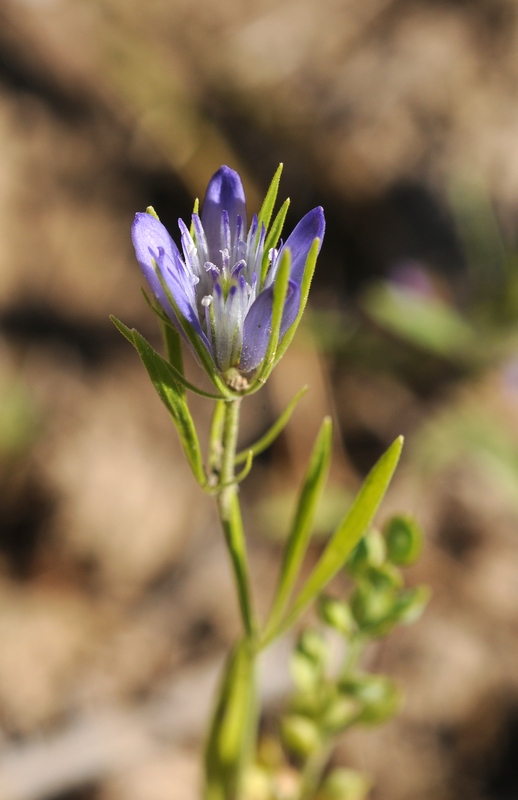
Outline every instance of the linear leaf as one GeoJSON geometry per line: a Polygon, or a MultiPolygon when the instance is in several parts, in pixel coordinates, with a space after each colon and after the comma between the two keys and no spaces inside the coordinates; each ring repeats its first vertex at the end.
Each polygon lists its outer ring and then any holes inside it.
{"type": "MultiPolygon", "coordinates": [[[[186,388],[198,395],[209,399],[218,400],[223,399],[221,395],[214,394],[201,389],[190,382],[179,372],[175,366],[164,359],[166,366],[170,370],[172,378],[179,384],[177,388],[183,395],[182,387],[186,388]]],[[[131,330],[111,314],[110,319],[126,339],[137,349],[135,344],[134,333],[139,333],[134,329],[131,330]]]]}
{"type": "Polygon", "coordinates": [[[277,196],[279,184],[283,168],[283,163],[280,163],[273,177],[259,213],[258,218],[258,231],[260,234],[261,224],[264,224],[266,230],[268,230],[273,210],[277,196]]]}
{"type": "Polygon", "coordinates": [[[209,732],[205,755],[205,784],[204,800],[236,800],[240,796],[241,782],[244,767],[250,755],[256,723],[256,704],[254,680],[254,659],[246,643],[240,643],[231,654],[227,663],[218,700],[209,732]]]}
{"type": "Polygon", "coordinates": [[[182,314],[177,304],[175,299],[165,281],[160,269],[155,261],[155,271],[164,292],[175,313],[177,319],[181,327],[196,353],[201,364],[215,386],[224,396],[231,397],[233,395],[222,379],[216,367],[211,355],[197,333],[189,322],[182,314]]]}
{"type": "Polygon", "coordinates": [[[296,406],[302,397],[306,394],[309,387],[305,386],[297,393],[277,420],[260,439],[237,455],[235,461],[236,465],[244,462],[247,460],[249,452],[255,457],[269,447],[282,431],[289,421],[296,406]]]}
{"type": "MultiPolygon", "coordinates": [[[[168,363],[173,366],[176,372],[184,378],[184,374],[182,350],[182,344],[180,335],[173,325],[168,323],[161,323],[162,331],[168,363]]],[[[181,381],[181,388],[186,387],[185,379],[181,381]]]]}
{"type": "Polygon", "coordinates": [[[198,436],[186,401],[183,394],[179,392],[177,383],[173,377],[170,366],[135,329],[133,333],[136,348],[156,390],[162,400],[171,413],[176,424],[182,445],[195,477],[202,486],[206,483],[206,479],[198,436]]]}
{"type": "Polygon", "coordinates": [[[317,237],[313,242],[307,257],[301,287],[301,297],[299,309],[297,316],[294,322],[286,332],[276,351],[275,360],[275,364],[279,361],[289,346],[297,330],[304,311],[306,307],[310,288],[316,265],[320,245],[320,241],[317,237]]]}
{"type": "Polygon", "coordinates": [[[285,248],[282,255],[273,286],[273,300],[271,328],[267,349],[261,366],[251,386],[262,385],[272,370],[275,363],[275,355],[278,348],[281,323],[288,290],[291,264],[291,252],[289,248],[285,248]]]}
{"type": "Polygon", "coordinates": [[[269,261],[269,253],[272,248],[275,248],[281,235],[285,220],[290,204],[290,200],[289,198],[285,200],[275,218],[270,231],[267,236],[264,247],[264,252],[262,264],[260,286],[262,287],[268,271],[269,261]]]}
{"type": "Polygon", "coordinates": [[[287,615],[276,630],[269,632],[268,642],[290,627],[305,609],[320,593],[340,569],[369,526],[389,485],[398,462],[403,444],[403,437],[399,436],[374,466],[366,478],[351,507],[330,540],[317,564],[299,593],[287,615]]]}
{"type": "Polygon", "coordinates": [[[279,582],[276,592],[272,609],[266,628],[266,638],[269,630],[274,629],[278,624],[284,612],[298,577],[311,535],[315,514],[328,474],[331,454],[332,434],[332,422],[328,416],[324,420],[315,443],[308,468],[300,494],[294,519],[285,549],[279,582]]]}

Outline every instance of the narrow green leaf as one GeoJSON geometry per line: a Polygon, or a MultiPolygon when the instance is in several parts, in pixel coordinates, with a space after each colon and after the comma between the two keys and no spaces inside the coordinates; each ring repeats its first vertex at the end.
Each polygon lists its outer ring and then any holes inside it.
{"type": "Polygon", "coordinates": [[[268,230],[273,210],[276,200],[281,176],[283,168],[283,163],[280,163],[274,175],[260,210],[258,217],[258,231],[260,236],[261,224],[264,224],[266,230],[268,230]]]}
{"type": "Polygon", "coordinates": [[[206,479],[199,442],[193,421],[183,394],[178,388],[178,384],[173,376],[172,367],[151,346],[137,331],[133,329],[132,333],[135,347],[159,396],[169,411],[177,428],[183,448],[196,480],[203,486],[206,484],[206,479]]]}
{"type": "Polygon", "coordinates": [[[302,397],[306,394],[308,387],[305,386],[295,395],[279,418],[259,440],[249,447],[238,454],[235,460],[235,465],[245,462],[250,451],[254,458],[269,447],[282,431],[289,421],[296,406],[302,397]]]}
{"type": "Polygon", "coordinates": [[[268,632],[277,626],[284,612],[298,577],[310,538],[316,510],[319,501],[328,475],[331,454],[332,436],[332,422],[328,416],[324,420],[314,446],[308,468],[300,494],[294,519],[285,549],[278,586],[276,592],[272,609],[266,628],[266,635],[268,639],[268,632]]]}
{"type": "MultiPolygon", "coordinates": [[[[166,366],[170,370],[172,379],[178,384],[177,388],[181,395],[184,387],[188,389],[199,396],[214,400],[219,400],[223,399],[221,395],[214,394],[201,389],[190,382],[171,364],[164,359],[166,366]]],[[[111,314],[110,319],[127,340],[137,349],[135,344],[134,333],[138,333],[135,328],[131,330],[111,314]]],[[[158,357],[159,354],[154,351],[158,357]]]]}
{"type": "Polygon", "coordinates": [[[146,213],[153,217],[158,221],[159,221],[159,217],[157,213],[153,207],[152,206],[148,206],[146,209],[146,213]]]}
{"type": "Polygon", "coordinates": [[[275,361],[275,356],[279,342],[280,329],[288,288],[291,264],[291,252],[289,248],[285,248],[282,255],[273,287],[273,300],[271,330],[268,344],[265,356],[262,364],[251,386],[255,386],[264,382],[273,368],[275,361]]]}
{"type": "Polygon", "coordinates": [[[308,255],[305,266],[303,280],[301,286],[301,299],[298,313],[294,322],[286,332],[276,351],[275,364],[281,359],[289,346],[297,330],[304,311],[306,307],[310,288],[316,265],[317,258],[319,251],[320,241],[317,237],[313,242],[308,255]]]}
{"type": "Polygon", "coordinates": [[[160,270],[155,261],[155,271],[166,296],[173,309],[180,324],[187,338],[195,351],[202,366],[217,389],[226,397],[233,397],[232,393],[222,379],[216,367],[211,355],[195,330],[182,314],[169,288],[166,283],[160,270]]]}
{"type": "Polygon", "coordinates": [[[251,470],[253,462],[253,451],[249,449],[247,458],[244,466],[240,473],[236,474],[235,482],[239,484],[247,477],[251,470]]]}
{"type": "Polygon", "coordinates": [[[272,248],[275,248],[281,235],[285,220],[290,204],[290,200],[288,197],[284,202],[276,216],[270,231],[267,236],[264,247],[264,252],[262,264],[260,286],[263,286],[268,271],[269,261],[269,253],[272,248]]]}
{"type": "Polygon", "coordinates": [[[122,322],[112,315],[110,315],[110,319],[122,335],[135,347],[135,343],[133,335],[133,331],[129,328],[122,322]]]}
{"type": "Polygon", "coordinates": [[[291,626],[305,609],[320,593],[340,569],[371,523],[389,485],[398,462],[403,444],[403,437],[399,437],[378,461],[366,478],[350,509],[330,540],[317,564],[298,595],[287,615],[277,629],[269,633],[268,642],[291,626]]]}
{"type": "MultiPolygon", "coordinates": [[[[198,214],[199,210],[199,200],[197,197],[194,202],[193,212],[193,215],[198,214]]],[[[195,239],[195,233],[194,224],[192,220],[191,221],[190,228],[190,232],[191,238],[195,239]]]]}
{"type": "MultiPolygon", "coordinates": [[[[184,378],[184,374],[182,350],[181,337],[177,330],[168,322],[163,322],[161,327],[168,363],[174,368],[175,372],[184,378]]],[[[186,384],[185,379],[181,381],[179,388],[184,388],[186,384]]]]}
{"type": "Polygon", "coordinates": [[[255,690],[254,658],[246,643],[242,642],[235,649],[229,657],[224,674],[219,697],[212,720],[205,753],[205,781],[204,800],[239,800],[243,771],[251,753],[257,721],[257,714],[255,690]]]}

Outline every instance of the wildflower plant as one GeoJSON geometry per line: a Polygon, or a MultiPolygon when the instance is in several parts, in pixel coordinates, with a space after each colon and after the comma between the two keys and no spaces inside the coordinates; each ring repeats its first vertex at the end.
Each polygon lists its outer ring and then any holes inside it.
{"type": "Polygon", "coordinates": [[[332,426],[329,417],[323,421],[310,458],[287,539],[271,611],[266,621],[257,620],[251,596],[248,559],[239,498],[239,485],[250,472],[255,456],[267,448],[283,429],[305,390],[299,391],[273,426],[248,450],[237,452],[240,407],[244,397],[260,389],[290,344],[303,314],[325,229],[324,211],[318,207],[308,212],[285,240],[281,238],[289,200],[273,215],[283,165],[278,167],[260,210],[248,224],[244,190],[238,173],[223,165],[210,180],[200,214],[197,200],[189,225],[179,220],[179,248],[151,208],[136,215],[131,232],[136,256],[153,297],[146,300],[161,322],[166,356],[160,355],[139,333],[113,318],[115,324],[137,351],[160,398],[168,409],[195,478],[203,490],[214,496],[232,566],[243,628],[241,637],[228,657],[206,742],[204,800],[280,799],[271,774],[259,790],[250,778],[260,773],[257,738],[259,713],[256,686],[256,658],[269,644],[295,626],[307,608],[316,603],[326,625],[340,631],[347,644],[346,666],[339,677],[327,676],[319,634],[304,633],[293,656],[296,695],[280,728],[286,756],[301,768],[290,799],[325,798],[328,784],[337,798],[361,798],[368,789],[364,779],[349,772],[325,776],[332,737],[355,721],[389,715],[381,710],[395,693],[384,684],[375,694],[350,682],[366,640],[384,634],[397,623],[417,616],[427,600],[423,590],[404,590],[395,564],[413,560],[411,554],[419,549],[417,528],[408,521],[399,525],[399,563],[389,554],[397,549],[395,534],[386,535],[382,560],[371,564],[374,535],[369,528],[397,466],[403,442],[400,436],[374,466],[346,514],[327,543],[318,562],[300,587],[300,572],[311,535],[315,513],[325,485],[331,457],[332,426]],[[215,402],[206,461],[188,403],[188,390],[215,402]],[[324,588],[347,562],[357,584],[349,604],[321,596],[324,588]],[[190,347],[214,387],[210,392],[188,381],[183,370],[182,343],[190,347]],[[325,723],[328,697],[340,698],[341,722],[325,723]],[[306,690],[318,692],[319,702],[304,700],[306,690]]]}

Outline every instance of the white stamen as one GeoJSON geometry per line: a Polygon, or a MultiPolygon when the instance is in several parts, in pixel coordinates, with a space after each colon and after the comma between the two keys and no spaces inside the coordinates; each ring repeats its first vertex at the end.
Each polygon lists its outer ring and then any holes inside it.
{"type": "Polygon", "coordinates": [[[207,295],[202,298],[201,303],[204,307],[208,308],[211,304],[213,300],[213,298],[211,295],[207,295]]]}

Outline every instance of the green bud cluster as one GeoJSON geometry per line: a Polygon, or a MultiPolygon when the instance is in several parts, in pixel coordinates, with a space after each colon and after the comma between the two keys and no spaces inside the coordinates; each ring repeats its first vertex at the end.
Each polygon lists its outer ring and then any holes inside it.
{"type": "MultiPolygon", "coordinates": [[[[341,599],[323,594],[318,599],[317,612],[323,627],[319,629],[306,629],[300,636],[291,657],[290,667],[295,690],[280,724],[280,737],[289,762],[297,765],[301,776],[312,772],[312,765],[322,763],[322,753],[329,753],[336,737],[356,724],[377,725],[388,721],[401,707],[401,694],[397,686],[388,677],[366,673],[360,667],[361,656],[368,643],[390,633],[396,625],[413,623],[424,610],[429,598],[429,590],[423,586],[407,588],[400,568],[414,564],[422,550],[422,532],[416,521],[410,516],[398,515],[388,521],[382,531],[371,529],[364,536],[349,557],[345,569],[352,582],[349,598],[341,599]],[[342,642],[343,662],[337,669],[331,645],[334,639],[342,642]]],[[[352,770],[340,769],[332,771],[324,777],[322,767],[312,795],[318,800],[364,800],[371,784],[363,775],[352,770]]]]}

